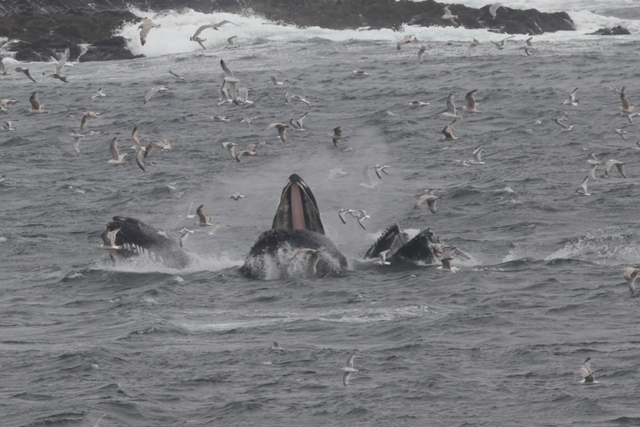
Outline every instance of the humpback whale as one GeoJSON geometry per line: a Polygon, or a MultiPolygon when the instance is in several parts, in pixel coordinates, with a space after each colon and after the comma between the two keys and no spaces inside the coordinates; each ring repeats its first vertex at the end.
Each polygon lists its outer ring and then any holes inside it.
{"type": "Polygon", "coordinates": [[[383,233],[365,254],[365,259],[371,259],[378,258],[381,252],[388,251],[385,255],[385,260],[392,264],[406,263],[406,262],[430,264],[437,262],[436,254],[438,246],[434,247],[434,245],[439,245],[440,241],[437,235],[427,228],[419,233],[411,239],[407,234],[401,230],[398,224],[394,224],[386,229],[383,233]]]}
{"type": "Polygon", "coordinates": [[[316,200],[311,190],[301,177],[293,173],[289,178],[282,192],[279,204],[274,217],[271,229],[262,233],[253,244],[241,270],[244,274],[254,278],[269,279],[299,275],[317,277],[336,276],[342,274],[348,267],[347,259],[325,234],[316,200]]]}
{"type": "Polygon", "coordinates": [[[171,268],[181,269],[187,266],[189,262],[188,256],[180,247],[179,243],[168,236],[166,232],[151,226],[139,220],[132,218],[115,216],[112,221],[107,224],[107,231],[119,230],[115,235],[115,247],[122,247],[119,249],[109,249],[111,259],[115,262],[118,260],[125,260],[144,255],[155,261],[160,262],[171,268]]]}

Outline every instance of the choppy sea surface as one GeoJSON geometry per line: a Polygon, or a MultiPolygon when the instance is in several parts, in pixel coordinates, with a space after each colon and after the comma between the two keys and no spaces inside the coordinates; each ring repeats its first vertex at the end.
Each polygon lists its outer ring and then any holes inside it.
{"type": "MultiPolygon", "coordinates": [[[[488,41],[504,37],[483,32],[482,44],[468,53],[471,31],[461,30],[449,39],[435,37],[395,50],[403,34],[332,37],[280,27],[282,37],[250,35],[255,23],[217,32],[208,51],[186,50],[124,62],[82,63],[66,69],[68,85],[42,74],[54,71],[50,64],[27,64],[37,83],[15,73],[0,77],[1,97],[19,100],[2,119],[12,120],[16,131],[1,131],[0,234],[0,412],[3,426],[95,426],[134,426],[313,426],[342,425],[373,426],[634,426],[639,424],[637,355],[640,350],[639,299],[630,294],[620,269],[640,264],[637,199],[640,195],[640,125],[619,114],[620,98],[609,86],[625,86],[632,105],[640,101],[638,36],[603,38],[574,34],[547,35],[533,40],[536,49],[529,58],[522,49],[526,36],[517,36],[500,52],[488,41]],[[354,268],[343,278],[252,281],[237,271],[255,238],[270,226],[282,188],[291,172],[302,176],[315,194],[328,235],[349,258],[354,268]],[[115,215],[132,216],[164,230],[177,239],[182,225],[193,226],[193,219],[175,222],[200,203],[221,227],[212,235],[196,232],[184,244],[193,261],[185,270],[173,270],[147,260],[115,266],[98,246],[106,223],[115,215]],[[362,256],[378,235],[393,222],[412,232],[428,227],[470,256],[452,261],[460,270],[456,275],[429,267],[395,268],[363,266],[362,256]],[[458,109],[471,89],[478,89],[479,114],[465,113],[455,125],[459,141],[443,141],[441,131],[451,121],[441,116],[449,92],[456,92],[458,109]],[[217,106],[222,78],[221,57],[251,91],[252,106],[217,106]],[[586,159],[592,151],[602,160],[625,161],[626,180],[613,169],[610,177],[589,182],[590,197],[574,194],[589,169],[586,159]],[[152,152],[142,173],[132,158],[130,133],[136,125],[143,143],[166,138],[174,149],[152,152]],[[86,129],[105,133],[82,138],[76,157],[70,135],[86,110],[102,113],[86,129]],[[298,118],[307,111],[304,133],[288,130],[285,144],[267,124],[298,118]],[[258,144],[258,155],[235,163],[220,143],[258,144]],[[389,165],[389,172],[373,190],[362,186],[365,165],[389,165]],[[342,225],[336,212],[341,208],[365,209],[370,216],[363,231],[354,220],[342,225]],[[427,187],[442,195],[436,215],[413,205],[427,187]],[[109,142],[116,135],[130,162],[122,166],[109,166],[109,142]],[[600,385],[582,386],[579,366],[588,356],[600,385]],[[465,159],[481,144],[486,165],[461,167],[452,160],[465,159]],[[49,114],[28,115],[28,97],[36,89],[49,114]],[[344,388],[340,369],[354,350],[357,372],[344,388]],[[312,105],[284,103],[286,91],[306,96],[312,105]],[[349,139],[335,149],[329,136],[337,125],[349,139]],[[222,40],[243,30],[236,49],[225,49],[222,40]],[[142,103],[147,90],[164,84],[170,89],[142,103]],[[422,65],[417,62],[417,47],[424,42],[430,48],[422,65]],[[577,86],[579,106],[562,104],[577,86]],[[266,82],[275,74],[285,83],[277,88],[266,82]],[[409,108],[410,100],[429,102],[429,107],[409,108]],[[575,128],[562,133],[555,117],[575,128]],[[247,196],[238,202],[228,199],[235,190],[247,196]],[[174,81],[168,70],[184,76],[186,83],[174,81]],[[227,116],[230,123],[214,122],[210,116],[227,116]],[[268,350],[277,340],[287,352],[268,350]],[[100,87],[108,96],[89,99],[100,87]],[[240,119],[253,116],[253,131],[240,119]],[[332,168],[347,172],[329,179],[332,168]],[[371,75],[351,77],[356,68],[371,75]],[[628,131],[624,141],[613,129],[628,131]]],[[[150,32],[148,50],[155,44],[156,28],[150,32]]]]}

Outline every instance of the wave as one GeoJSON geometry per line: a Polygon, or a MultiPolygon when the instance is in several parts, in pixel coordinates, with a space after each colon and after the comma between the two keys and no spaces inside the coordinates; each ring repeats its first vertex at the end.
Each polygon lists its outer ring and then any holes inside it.
{"type": "MultiPolygon", "coordinates": [[[[466,41],[476,38],[484,43],[504,37],[486,30],[446,27],[425,27],[405,25],[403,33],[387,29],[334,30],[317,27],[304,28],[281,25],[257,16],[222,13],[207,14],[187,9],[181,12],[169,11],[149,13],[133,8],[131,12],[138,16],[150,18],[161,27],[152,29],[147,38],[147,43],[142,47],[139,37],[138,23],[125,24],[116,34],[127,39],[129,48],[133,54],[150,57],[191,52],[202,50],[198,43],[188,40],[200,26],[227,19],[238,26],[226,25],[219,30],[207,29],[200,35],[207,40],[203,43],[207,49],[215,52],[224,51],[229,37],[236,36],[235,43],[240,46],[254,46],[270,43],[311,43],[355,41],[385,41],[394,44],[408,34],[415,35],[420,41],[433,42],[466,41]]],[[[621,25],[629,29],[635,35],[623,37],[635,40],[640,39],[640,20],[630,20],[604,16],[585,9],[583,1],[575,0],[568,5],[561,4],[566,9],[576,25],[576,31],[563,31],[536,36],[536,41],[568,41],[595,38],[587,34],[600,28],[621,25]]],[[[530,8],[545,4],[560,4],[556,1],[546,0],[537,0],[533,3],[526,0],[518,0],[512,5],[506,2],[509,7],[520,6],[530,8]]],[[[483,6],[487,0],[470,0],[464,3],[476,7],[483,6]]],[[[591,0],[594,5],[602,3],[597,0],[591,0]]],[[[523,41],[528,36],[520,35],[523,41]]],[[[627,4],[622,0],[616,3],[627,4]]]]}

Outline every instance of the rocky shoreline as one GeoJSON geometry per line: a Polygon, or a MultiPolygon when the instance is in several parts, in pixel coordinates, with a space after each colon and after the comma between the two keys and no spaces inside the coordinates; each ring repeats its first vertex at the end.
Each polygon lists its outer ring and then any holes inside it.
{"type": "Polygon", "coordinates": [[[71,60],[90,61],[129,59],[136,57],[127,49],[127,41],[121,37],[114,37],[115,32],[127,22],[136,22],[140,19],[128,10],[129,5],[144,10],[178,10],[188,8],[207,13],[215,12],[248,13],[256,14],[284,25],[313,26],[339,30],[366,27],[400,30],[404,24],[427,26],[463,26],[470,29],[486,29],[499,33],[536,35],[549,32],[574,30],[573,22],[565,12],[545,13],[533,9],[521,10],[500,7],[495,18],[491,16],[488,5],[478,9],[456,4],[449,5],[451,13],[458,16],[457,23],[442,19],[443,7],[447,4],[429,0],[420,2],[387,0],[153,0],[95,0],[91,4],[81,0],[4,0],[0,5],[0,36],[21,41],[11,45],[10,50],[16,52],[15,59],[22,61],[46,61],[57,52],[70,48],[71,60]]]}

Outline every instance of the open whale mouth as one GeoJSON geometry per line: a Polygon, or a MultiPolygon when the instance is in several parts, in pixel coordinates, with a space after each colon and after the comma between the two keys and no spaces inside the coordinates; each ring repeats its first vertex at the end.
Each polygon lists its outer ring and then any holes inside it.
{"type": "Polygon", "coordinates": [[[302,229],[316,232],[324,235],[324,229],[315,198],[311,190],[301,177],[296,174],[292,174],[289,178],[283,190],[279,204],[272,225],[272,229],[302,229]]]}
{"type": "Polygon", "coordinates": [[[183,268],[188,264],[189,260],[188,256],[181,250],[178,243],[163,231],[134,218],[115,216],[112,221],[107,224],[107,231],[119,230],[115,237],[115,245],[121,248],[117,250],[110,250],[110,255],[113,260],[136,258],[144,257],[156,262],[160,262],[172,268],[183,268]]]}

